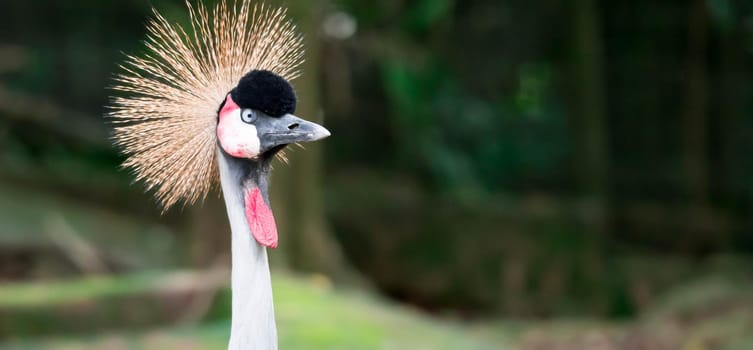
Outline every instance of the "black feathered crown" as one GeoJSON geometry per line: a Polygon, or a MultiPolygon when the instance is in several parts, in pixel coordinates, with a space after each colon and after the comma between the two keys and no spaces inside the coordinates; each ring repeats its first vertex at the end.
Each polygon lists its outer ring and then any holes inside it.
{"type": "Polygon", "coordinates": [[[289,82],[280,76],[267,70],[253,70],[240,79],[239,83],[230,93],[233,100],[242,108],[251,108],[262,112],[273,117],[280,117],[286,114],[294,114],[296,107],[297,99],[293,88],[289,82]]]}

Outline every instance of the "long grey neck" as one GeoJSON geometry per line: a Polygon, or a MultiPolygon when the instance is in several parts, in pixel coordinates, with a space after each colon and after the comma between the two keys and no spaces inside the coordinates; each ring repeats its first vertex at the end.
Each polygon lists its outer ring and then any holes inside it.
{"type": "Polygon", "coordinates": [[[232,233],[232,321],[230,338],[228,349],[277,349],[277,337],[270,274],[266,249],[258,244],[251,233],[245,214],[244,199],[245,191],[258,187],[268,205],[268,182],[269,164],[266,160],[258,162],[229,156],[218,147],[219,168],[223,193],[232,233]]]}

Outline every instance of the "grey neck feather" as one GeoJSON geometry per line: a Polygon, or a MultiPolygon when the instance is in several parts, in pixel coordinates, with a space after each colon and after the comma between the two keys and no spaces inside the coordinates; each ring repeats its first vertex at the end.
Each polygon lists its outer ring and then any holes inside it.
{"type": "Polygon", "coordinates": [[[245,215],[244,194],[247,189],[258,187],[269,206],[268,191],[269,160],[255,161],[235,158],[227,154],[218,146],[218,159],[222,189],[232,233],[232,322],[230,339],[228,349],[277,349],[277,338],[269,267],[266,249],[257,243],[252,235],[245,215]]]}

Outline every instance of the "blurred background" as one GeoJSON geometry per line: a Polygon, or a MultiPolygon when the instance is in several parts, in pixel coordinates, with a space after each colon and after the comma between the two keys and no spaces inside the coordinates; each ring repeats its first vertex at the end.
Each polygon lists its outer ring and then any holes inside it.
{"type": "MultiPolygon", "coordinates": [[[[277,164],[273,180],[272,203],[280,230],[281,247],[271,253],[280,347],[293,349],[753,349],[753,2],[742,0],[386,0],[289,0],[267,2],[285,5],[305,36],[307,51],[303,77],[293,82],[301,101],[297,115],[324,122],[334,135],[321,143],[288,149],[289,165],[277,164]]],[[[174,22],[188,24],[182,0],[76,1],[0,1],[0,349],[223,349],[229,332],[229,228],[219,193],[200,205],[177,208],[162,215],[150,193],[119,165],[123,159],[111,145],[105,113],[113,77],[126,53],[141,54],[152,6],[174,22]]]]}

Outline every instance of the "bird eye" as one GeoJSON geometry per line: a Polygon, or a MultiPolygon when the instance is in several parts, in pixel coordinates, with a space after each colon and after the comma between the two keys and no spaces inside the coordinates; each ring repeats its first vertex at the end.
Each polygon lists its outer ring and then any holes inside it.
{"type": "Polygon", "coordinates": [[[241,118],[243,122],[250,124],[254,122],[256,120],[257,116],[254,110],[250,109],[243,109],[241,112],[241,118]]]}

